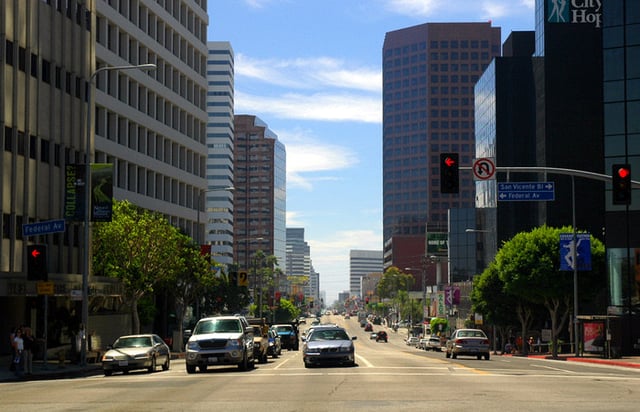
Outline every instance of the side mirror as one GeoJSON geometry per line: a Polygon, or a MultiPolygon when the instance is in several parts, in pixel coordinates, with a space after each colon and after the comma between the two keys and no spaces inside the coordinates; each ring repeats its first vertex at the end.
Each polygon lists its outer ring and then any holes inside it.
{"type": "Polygon", "coordinates": [[[357,340],[357,336],[354,336],[350,339],[354,340],[357,340]]]}

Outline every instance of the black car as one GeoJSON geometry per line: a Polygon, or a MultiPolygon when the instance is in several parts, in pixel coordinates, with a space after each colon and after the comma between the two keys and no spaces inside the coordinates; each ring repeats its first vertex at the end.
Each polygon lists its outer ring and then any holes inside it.
{"type": "Polygon", "coordinates": [[[384,331],[379,331],[378,333],[377,331],[376,342],[384,341],[386,344],[388,341],[388,336],[386,332],[384,331]]]}

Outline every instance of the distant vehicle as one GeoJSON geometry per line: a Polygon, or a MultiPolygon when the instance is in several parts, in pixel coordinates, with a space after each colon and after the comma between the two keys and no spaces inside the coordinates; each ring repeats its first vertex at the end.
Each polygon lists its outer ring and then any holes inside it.
{"type": "Polygon", "coordinates": [[[458,355],[476,356],[479,361],[484,356],[485,360],[490,360],[490,349],[489,340],[484,332],[479,329],[459,329],[454,331],[447,341],[445,346],[446,358],[451,358],[456,359],[458,355]]]}
{"type": "Polygon", "coordinates": [[[311,332],[304,341],[302,351],[304,366],[308,368],[315,365],[324,364],[336,364],[350,366],[355,366],[355,347],[353,342],[357,337],[350,338],[346,331],[342,327],[333,326],[319,328],[311,332]]]}
{"type": "Polygon", "coordinates": [[[377,334],[376,332],[372,332],[370,335],[370,339],[372,340],[377,339],[377,334]]]}
{"type": "Polygon", "coordinates": [[[379,331],[378,333],[377,331],[376,342],[379,342],[384,341],[385,343],[388,342],[388,336],[386,332],[384,331],[379,331]]]}
{"type": "Polygon", "coordinates": [[[367,323],[364,328],[364,331],[367,332],[371,332],[373,331],[373,327],[371,323],[367,323]]]}
{"type": "Polygon", "coordinates": [[[440,338],[438,336],[432,335],[427,338],[427,341],[424,349],[426,350],[441,351],[441,347],[442,347],[440,338]]]}
{"type": "Polygon", "coordinates": [[[276,324],[271,327],[280,336],[281,340],[282,349],[295,350],[299,350],[299,342],[298,331],[293,325],[289,324],[276,324]]]}
{"type": "Polygon", "coordinates": [[[186,345],[185,363],[187,374],[195,373],[197,367],[204,372],[209,365],[238,365],[238,369],[245,370],[252,369],[254,365],[254,336],[253,329],[243,316],[220,316],[200,319],[197,323],[186,345]]]}
{"type": "Polygon", "coordinates": [[[406,345],[416,347],[419,342],[419,338],[415,336],[410,336],[412,337],[407,338],[405,342],[406,342],[406,345]]]}
{"type": "Polygon", "coordinates": [[[130,370],[147,369],[150,373],[156,371],[157,365],[161,365],[163,370],[168,370],[170,367],[171,356],[169,347],[166,344],[158,335],[152,334],[142,334],[138,335],[129,335],[119,337],[113,344],[109,346],[107,351],[102,357],[102,365],[105,376],[111,376],[116,370],[127,374],[130,370]]]}

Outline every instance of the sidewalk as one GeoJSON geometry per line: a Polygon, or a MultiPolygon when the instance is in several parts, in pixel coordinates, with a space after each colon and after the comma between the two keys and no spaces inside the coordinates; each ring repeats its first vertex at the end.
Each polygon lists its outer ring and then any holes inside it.
{"type": "Polygon", "coordinates": [[[624,357],[616,359],[609,359],[596,355],[585,354],[579,357],[574,354],[560,354],[554,359],[551,354],[545,353],[529,353],[528,355],[512,354],[499,354],[493,356],[503,356],[524,357],[560,361],[578,362],[630,368],[635,368],[640,370],[640,357],[624,357]]]}
{"type": "Polygon", "coordinates": [[[9,367],[12,357],[8,355],[0,356],[0,382],[24,381],[67,378],[84,377],[102,373],[102,367],[101,363],[90,363],[83,367],[78,364],[69,362],[61,363],[58,361],[49,360],[46,365],[42,360],[33,360],[33,374],[19,377],[13,372],[9,370],[9,367]]]}

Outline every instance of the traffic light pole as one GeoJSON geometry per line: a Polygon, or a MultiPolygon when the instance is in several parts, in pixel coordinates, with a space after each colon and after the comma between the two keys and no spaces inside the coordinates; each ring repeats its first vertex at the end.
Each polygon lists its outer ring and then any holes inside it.
{"type": "MultiPolygon", "coordinates": [[[[580,170],[564,168],[544,167],[496,167],[496,172],[507,172],[507,180],[509,180],[509,173],[520,173],[524,172],[529,173],[533,172],[559,174],[571,176],[572,184],[572,213],[573,241],[575,245],[577,241],[576,229],[575,200],[575,177],[580,177],[588,179],[613,183],[617,176],[612,176],[598,173],[580,170]]],[[[578,282],[577,255],[576,247],[574,247],[572,252],[573,269],[573,293],[574,297],[573,314],[574,347],[576,356],[580,356],[579,351],[578,339],[579,333],[578,308],[578,282]]],[[[640,181],[629,180],[631,188],[640,188],[640,181]]],[[[460,170],[473,170],[473,167],[466,167],[460,167],[460,170]]]]}

